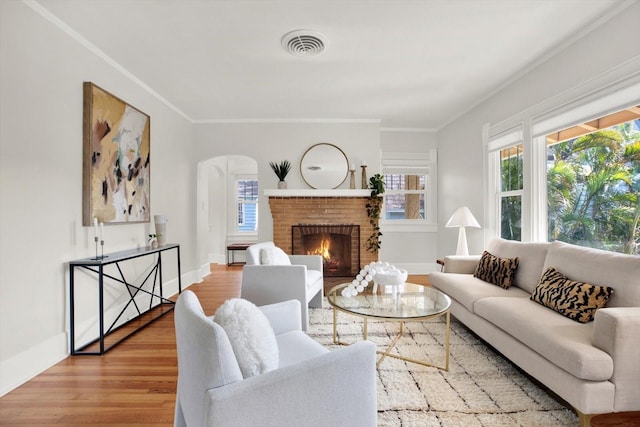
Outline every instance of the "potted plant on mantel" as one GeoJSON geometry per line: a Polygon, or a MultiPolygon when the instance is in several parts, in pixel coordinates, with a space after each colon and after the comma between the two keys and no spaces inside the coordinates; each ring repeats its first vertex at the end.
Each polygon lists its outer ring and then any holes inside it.
{"type": "Polygon", "coordinates": [[[272,169],[279,179],[278,185],[278,189],[287,189],[287,184],[285,180],[286,177],[290,171],[291,167],[291,163],[287,160],[284,160],[277,164],[274,162],[269,162],[272,169]]]}
{"type": "Polygon", "coordinates": [[[381,245],[381,239],[382,233],[380,232],[379,221],[383,199],[380,197],[385,191],[385,185],[383,177],[381,174],[377,174],[369,178],[369,189],[372,191],[366,205],[367,214],[369,218],[369,222],[373,229],[371,236],[367,239],[367,250],[377,255],[381,245]]]}

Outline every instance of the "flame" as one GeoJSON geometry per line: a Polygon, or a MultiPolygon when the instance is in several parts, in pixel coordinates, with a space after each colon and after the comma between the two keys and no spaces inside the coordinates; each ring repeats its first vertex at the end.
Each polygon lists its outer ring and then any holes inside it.
{"type": "Polygon", "coordinates": [[[330,248],[330,240],[328,239],[322,239],[322,240],[319,247],[313,250],[307,251],[308,256],[309,255],[318,255],[322,256],[324,260],[330,260],[331,258],[329,250],[330,248]]]}

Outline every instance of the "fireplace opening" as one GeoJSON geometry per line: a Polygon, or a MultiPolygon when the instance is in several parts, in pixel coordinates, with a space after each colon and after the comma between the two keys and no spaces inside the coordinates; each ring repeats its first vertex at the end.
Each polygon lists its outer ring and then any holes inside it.
{"type": "Polygon", "coordinates": [[[332,276],[336,277],[347,276],[352,276],[358,273],[360,269],[360,257],[359,226],[350,224],[338,225],[314,224],[310,225],[292,225],[292,242],[293,254],[310,255],[320,255],[323,259],[323,270],[324,276],[332,276]]]}

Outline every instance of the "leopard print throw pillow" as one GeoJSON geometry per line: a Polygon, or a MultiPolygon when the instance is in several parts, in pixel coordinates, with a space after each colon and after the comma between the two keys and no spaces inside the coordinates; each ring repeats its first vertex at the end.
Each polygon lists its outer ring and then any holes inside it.
{"type": "Polygon", "coordinates": [[[530,299],[556,311],[564,316],[581,323],[587,323],[593,320],[597,309],[604,307],[613,293],[613,289],[609,287],[591,284],[583,282],[571,280],[559,272],[553,267],[549,267],[542,276],[530,299]]]}
{"type": "Polygon", "coordinates": [[[479,278],[479,279],[499,286],[505,289],[509,288],[513,283],[515,275],[519,262],[519,258],[499,258],[486,251],[485,250],[474,273],[474,277],[479,278]]]}

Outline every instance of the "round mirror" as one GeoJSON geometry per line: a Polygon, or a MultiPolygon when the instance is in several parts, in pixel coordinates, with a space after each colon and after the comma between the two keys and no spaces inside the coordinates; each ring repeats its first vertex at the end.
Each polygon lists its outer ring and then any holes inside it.
{"type": "Polygon", "coordinates": [[[334,189],[341,185],[347,177],[349,169],[348,159],[343,151],[335,145],[327,143],[320,143],[310,147],[303,155],[300,166],[302,176],[304,180],[311,188],[318,189],[334,189]]]}

